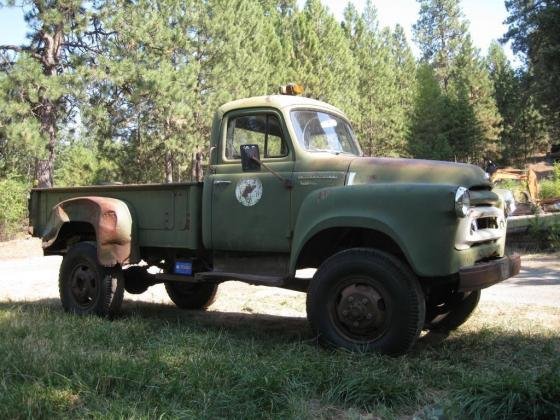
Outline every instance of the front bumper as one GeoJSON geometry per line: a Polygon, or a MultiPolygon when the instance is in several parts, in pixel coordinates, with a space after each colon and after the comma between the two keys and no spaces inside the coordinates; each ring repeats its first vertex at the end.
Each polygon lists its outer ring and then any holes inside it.
{"type": "Polygon", "coordinates": [[[477,290],[485,288],[514,276],[519,273],[521,265],[521,260],[520,256],[515,254],[511,256],[507,256],[487,262],[478,263],[473,266],[462,268],[459,272],[459,291],[466,291],[477,290]]]}

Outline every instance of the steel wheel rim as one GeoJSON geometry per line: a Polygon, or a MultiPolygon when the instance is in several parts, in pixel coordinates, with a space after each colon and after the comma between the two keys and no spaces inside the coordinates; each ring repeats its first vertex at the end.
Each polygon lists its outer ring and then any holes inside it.
{"type": "Polygon", "coordinates": [[[70,291],[74,300],[79,307],[86,308],[93,306],[97,297],[99,283],[97,277],[96,272],[88,264],[80,264],[74,267],[70,276],[70,291]]]}
{"type": "Polygon", "coordinates": [[[329,315],[335,327],[344,338],[358,344],[366,344],[379,339],[385,335],[391,322],[393,310],[393,303],[385,287],[379,282],[372,278],[364,276],[353,276],[344,279],[336,286],[329,302],[329,315]]]}

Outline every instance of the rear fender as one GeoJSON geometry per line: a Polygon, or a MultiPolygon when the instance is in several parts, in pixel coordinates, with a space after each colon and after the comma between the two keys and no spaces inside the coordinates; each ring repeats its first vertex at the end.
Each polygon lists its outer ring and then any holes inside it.
{"type": "Polygon", "coordinates": [[[51,210],[48,222],[42,236],[44,250],[48,251],[57,241],[62,228],[65,224],[75,222],[87,223],[93,227],[96,236],[98,260],[102,266],[110,267],[120,264],[137,262],[139,253],[133,237],[133,220],[130,209],[125,202],[112,198],[92,196],[69,199],[58,204],[51,210]]]}

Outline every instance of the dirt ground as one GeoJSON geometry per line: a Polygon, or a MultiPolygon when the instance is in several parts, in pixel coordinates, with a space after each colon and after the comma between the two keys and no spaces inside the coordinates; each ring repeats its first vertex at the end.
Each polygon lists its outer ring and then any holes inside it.
{"type": "MultiPolygon", "coordinates": [[[[57,279],[61,258],[56,256],[43,257],[39,239],[31,238],[0,243],[0,301],[29,301],[52,298],[58,299],[57,279]]],[[[489,306],[495,303],[542,306],[560,308],[560,253],[528,255],[522,257],[522,271],[518,276],[484,290],[482,294],[481,305],[489,306]]],[[[282,289],[248,285],[237,282],[227,282],[220,285],[217,301],[212,305],[211,310],[229,312],[256,313],[294,317],[305,317],[305,294],[282,289]]],[[[125,299],[130,305],[137,301],[171,304],[162,285],[157,285],[140,295],[125,294],[125,299]]]]}
{"type": "MultiPolygon", "coordinates": [[[[0,243],[0,301],[30,301],[54,298],[58,300],[58,272],[62,258],[57,256],[43,257],[39,238],[29,238],[0,243]]],[[[251,313],[259,313],[292,317],[305,317],[305,294],[282,289],[259,286],[253,286],[238,282],[227,282],[220,285],[217,301],[211,306],[211,311],[251,313]]],[[[135,302],[143,302],[172,304],[166,293],[163,285],[155,285],[139,296],[125,293],[125,304],[131,305],[135,302]]]]}

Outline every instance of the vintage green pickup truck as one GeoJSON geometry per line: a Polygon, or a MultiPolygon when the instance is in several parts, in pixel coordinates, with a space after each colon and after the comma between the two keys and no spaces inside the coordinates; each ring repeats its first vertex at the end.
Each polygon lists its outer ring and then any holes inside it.
{"type": "Polygon", "coordinates": [[[519,273],[520,257],[504,255],[506,224],[502,202],[482,169],[472,165],[433,161],[363,157],[347,117],[338,109],[326,103],[294,95],[273,95],[232,101],[218,109],[213,120],[208,173],[203,183],[91,186],[75,188],[33,189],[30,199],[30,222],[34,235],[42,237],[45,255],[64,255],[58,280],[63,309],[78,314],[115,315],[123,301],[123,290],[140,294],[156,283],[164,283],[171,300],[182,309],[204,309],[213,302],[218,285],[228,279],[307,292],[307,311],[312,330],[322,344],[354,350],[401,354],[412,347],[423,330],[451,331],[466,321],[478,303],[481,289],[519,273]],[[296,272],[307,267],[317,269],[312,278],[298,278],[296,272]]]}

